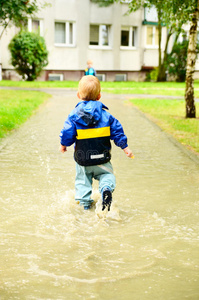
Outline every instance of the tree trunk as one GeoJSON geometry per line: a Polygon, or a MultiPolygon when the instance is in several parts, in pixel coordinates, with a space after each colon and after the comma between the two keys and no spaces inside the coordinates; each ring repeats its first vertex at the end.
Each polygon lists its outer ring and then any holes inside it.
{"type": "Polygon", "coordinates": [[[163,62],[162,61],[160,66],[159,64],[159,68],[158,81],[166,81],[167,77],[166,79],[166,70],[167,54],[168,46],[170,38],[172,35],[172,30],[170,30],[167,35],[167,38],[164,51],[163,62]]]}
{"type": "MultiPolygon", "coordinates": [[[[0,42],[1,44],[1,39],[3,34],[9,23],[8,21],[7,25],[4,26],[0,34],[0,42]]],[[[0,54],[0,82],[2,79],[2,69],[1,56],[1,52],[0,54]]]]}
{"type": "Polygon", "coordinates": [[[160,81],[164,81],[162,77],[163,73],[162,66],[162,56],[161,49],[162,33],[161,18],[161,11],[158,11],[158,22],[159,38],[159,61],[158,72],[158,76],[157,80],[158,82],[160,81]]]}
{"type": "Polygon", "coordinates": [[[186,83],[185,95],[186,109],[186,118],[196,118],[196,109],[194,101],[194,82],[193,75],[195,71],[196,54],[197,36],[197,24],[199,12],[199,0],[197,2],[197,8],[195,9],[190,27],[189,36],[189,41],[187,59],[186,83]]]}

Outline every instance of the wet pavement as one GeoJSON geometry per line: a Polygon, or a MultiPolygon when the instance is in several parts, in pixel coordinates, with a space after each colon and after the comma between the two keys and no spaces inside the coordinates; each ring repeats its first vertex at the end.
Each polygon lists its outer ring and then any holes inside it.
{"type": "Polygon", "coordinates": [[[2,141],[0,155],[1,179],[0,198],[1,203],[0,214],[1,249],[0,267],[1,271],[0,299],[112,299],[124,300],[185,299],[198,300],[199,294],[199,162],[197,157],[182,146],[127,102],[129,95],[119,95],[103,94],[101,101],[109,108],[111,112],[122,124],[136,159],[128,159],[122,151],[114,145],[112,151],[112,162],[117,181],[111,211],[102,213],[98,184],[94,182],[93,198],[96,203],[90,211],[84,211],[74,200],[75,164],[73,158],[73,147],[69,147],[66,154],[59,153],[59,133],[67,116],[78,101],[75,90],[46,90],[53,95],[25,124],[2,141]]]}

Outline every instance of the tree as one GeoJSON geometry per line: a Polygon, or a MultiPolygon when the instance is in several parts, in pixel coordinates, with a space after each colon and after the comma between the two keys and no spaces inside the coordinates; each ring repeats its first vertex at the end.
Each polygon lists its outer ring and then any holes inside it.
{"type": "Polygon", "coordinates": [[[28,81],[32,81],[36,79],[39,75],[42,70],[48,63],[48,52],[46,48],[45,41],[43,37],[41,37],[35,33],[24,31],[20,31],[11,41],[9,45],[9,49],[11,53],[11,62],[13,66],[14,66],[16,70],[22,77],[28,81]]]}
{"type": "MultiPolygon", "coordinates": [[[[186,105],[186,118],[196,118],[196,108],[194,102],[194,95],[193,76],[195,69],[195,64],[197,52],[196,50],[197,46],[197,25],[199,14],[199,0],[166,0],[162,1],[158,0],[148,0],[147,2],[154,5],[157,9],[158,13],[158,23],[160,26],[160,17],[166,25],[168,30],[167,40],[175,31],[176,35],[176,42],[178,36],[181,31],[182,25],[190,21],[191,23],[189,34],[189,40],[187,60],[186,83],[185,97],[186,105]]],[[[166,41],[166,45],[164,53],[164,59],[162,60],[160,56],[161,52],[160,49],[160,40],[159,43],[159,68],[158,81],[162,81],[164,79],[165,69],[165,63],[167,59],[167,47],[168,43],[166,41]]],[[[142,6],[146,5],[144,0],[131,0],[129,6],[134,5],[139,3],[142,6]]]]}
{"type": "Polygon", "coordinates": [[[91,2],[96,3],[101,7],[105,6],[105,7],[110,5],[114,3],[114,2],[118,2],[120,0],[91,0],[91,2]]]}
{"type": "MultiPolygon", "coordinates": [[[[177,82],[185,82],[186,77],[187,59],[188,46],[189,42],[190,41],[186,40],[180,43],[175,43],[172,50],[170,54],[168,54],[167,63],[167,68],[169,75],[173,76],[177,82]]],[[[199,52],[199,44],[197,44],[196,50],[196,54],[198,54],[199,52]]]]}
{"type": "Polygon", "coordinates": [[[37,0],[30,0],[32,1],[26,0],[19,0],[15,1],[11,0],[0,0],[0,25],[3,28],[0,34],[0,40],[8,25],[11,24],[15,25],[16,27],[20,27],[27,21],[27,17],[32,15],[32,14],[38,10],[37,0]]]}
{"type": "Polygon", "coordinates": [[[168,74],[172,76],[177,82],[185,82],[186,74],[187,54],[188,45],[188,41],[186,40],[181,43],[175,43],[172,50],[170,54],[168,54],[167,63],[168,74]]]}
{"type": "MultiPolygon", "coordinates": [[[[158,13],[159,40],[159,56],[158,81],[165,81],[166,79],[165,67],[167,58],[167,53],[168,43],[171,36],[174,32],[176,35],[176,39],[174,43],[177,42],[178,37],[182,29],[183,24],[191,22],[189,38],[188,55],[187,61],[186,82],[185,98],[186,104],[186,118],[196,118],[196,110],[194,102],[194,96],[193,75],[195,70],[196,52],[197,27],[197,23],[199,12],[199,0],[157,0],[130,0],[129,5],[129,12],[135,11],[142,7],[151,7],[153,4],[156,8],[158,13]],[[165,23],[167,27],[167,39],[164,52],[164,56],[162,60],[160,47],[161,43],[161,22],[165,23]]],[[[100,5],[109,5],[114,2],[118,2],[121,0],[90,0],[96,3],[100,3],[100,5]]]]}
{"type": "MultiPolygon", "coordinates": [[[[0,25],[2,28],[0,32],[0,42],[6,28],[7,28],[9,24],[12,24],[16,26],[16,27],[20,27],[24,25],[25,22],[26,24],[27,18],[27,17],[32,15],[32,14],[38,10],[38,7],[36,1],[38,0],[0,0],[0,25]]],[[[1,54],[0,57],[0,80],[2,79],[1,74],[1,54]]]]}
{"type": "Polygon", "coordinates": [[[193,79],[193,75],[195,70],[195,66],[197,51],[196,53],[197,43],[197,25],[199,14],[199,0],[197,0],[196,4],[195,9],[192,15],[192,19],[190,27],[189,36],[188,55],[187,62],[186,83],[185,95],[186,109],[186,118],[196,118],[196,109],[194,101],[194,88],[193,84],[194,80],[193,79]]]}
{"type": "MultiPolygon", "coordinates": [[[[168,50],[169,41],[171,37],[175,32],[176,36],[176,42],[179,35],[182,30],[182,25],[188,22],[190,19],[191,14],[195,8],[195,4],[196,0],[163,0],[165,1],[159,0],[130,0],[128,7],[129,7],[128,14],[141,8],[146,8],[146,7],[150,8],[153,6],[157,9],[159,36],[159,57],[158,76],[157,81],[166,81],[166,65],[168,50]],[[162,29],[163,23],[167,28],[167,36],[164,50],[162,55],[161,43],[162,41],[162,29]]],[[[120,0],[91,0],[92,2],[97,3],[101,6],[107,6],[112,4],[115,2],[120,2],[120,0]]]]}
{"type": "MultiPolygon", "coordinates": [[[[162,52],[161,48],[162,36],[162,24],[166,22],[164,21],[168,18],[170,21],[171,19],[171,6],[168,6],[168,5],[167,1],[157,0],[147,0],[149,1],[141,0],[131,0],[128,4],[129,8],[128,13],[131,13],[138,10],[138,9],[155,6],[157,11],[158,19],[159,45],[159,60],[158,75],[157,80],[160,81],[166,81],[166,72],[165,63],[167,55],[167,50],[170,38],[173,33],[173,27],[169,30],[168,31],[166,44],[164,52],[164,58],[162,61],[162,52]]],[[[96,3],[100,6],[107,6],[112,4],[115,2],[120,2],[120,0],[90,0],[95,3],[96,3]]],[[[175,20],[176,22],[176,17],[175,20]]]]}

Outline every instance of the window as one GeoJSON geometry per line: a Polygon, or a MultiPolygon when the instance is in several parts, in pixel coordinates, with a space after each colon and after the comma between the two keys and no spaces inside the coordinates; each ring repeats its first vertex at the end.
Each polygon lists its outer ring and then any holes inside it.
{"type": "Polygon", "coordinates": [[[90,45],[99,45],[99,26],[97,25],[90,25],[90,45]]]}
{"type": "Polygon", "coordinates": [[[106,81],[106,75],[105,74],[101,74],[97,73],[96,76],[97,77],[99,81],[106,81]]]}
{"type": "Polygon", "coordinates": [[[125,74],[116,74],[115,77],[115,81],[121,81],[119,82],[123,81],[127,81],[127,75],[125,74]]]}
{"type": "Polygon", "coordinates": [[[137,32],[137,28],[135,27],[122,27],[121,34],[121,46],[126,47],[134,47],[136,46],[137,32]]]}
{"type": "Polygon", "coordinates": [[[33,32],[39,34],[41,36],[43,36],[43,20],[35,19],[28,19],[28,28],[29,32],[33,32]]]}
{"type": "Polygon", "coordinates": [[[75,44],[74,31],[75,24],[72,22],[55,22],[55,44],[59,45],[68,46],[74,46],[75,44]]]}
{"type": "Polygon", "coordinates": [[[147,38],[146,42],[147,46],[152,47],[158,48],[156,47],[158,47],[159,39],[159,31],[157,27],[155,26],[147,26],[147,38]]]}
{"type": "Polygon", "coordinates": [[[110,26],[108,25],[90,25],[90,45],[95,46],[101,46],[101,47],[105,46],[109,46],[109,36],[110,26]]]}
{"type": "Polygon", "coordinates": [[[40,30],[40,21],[38,20],[32,20],[32,31],[39,34],[40,30]]]}
{"type": "Polygon", "coordinates": [[[59,22],[55,23],[55,43],[65,44],[66,42],[66,28],[65,23],[57,23],[59,22]]]}

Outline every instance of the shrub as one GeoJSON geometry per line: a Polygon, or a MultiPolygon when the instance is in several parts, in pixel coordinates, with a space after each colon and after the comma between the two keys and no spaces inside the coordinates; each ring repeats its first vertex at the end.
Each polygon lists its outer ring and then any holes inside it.
{"type": "Polygon", "coordinates": [[[24,31],[20,31],[11,41],[9,45],[9,49],[11,53],[11,63],[15,68],[15,69],[22,77],[28,81],[32,81],[36,79],[39,75],[44,67],[48,64],[48,52],[46,47],[44,38],[35,33],[24,31]]]}
{"type": "Polygon", "coordinates": [[[150,73],[151,81],[155,81],[156,83],[158,76],[158,68],[154,68],[150,73]]]}
{"type": "Polygon", "coordinates": [[[186,40],[181,43],[176,43],[173,47],[172,51],[171,52],[168,56],[167,61],[167,69],[170,76],[174,78],[177,82],[184,82],[186,77],[186,72],[187,58],[188,40],[187,42],[186,40]]]}
{"type": "Polygon", "coordinates": [[[148,73],[147,73],[146,77],[146,81],[151,81],[156,82],[157,81],[158,73],[158,68],[154,68],[153,70],[148,73]]]}

